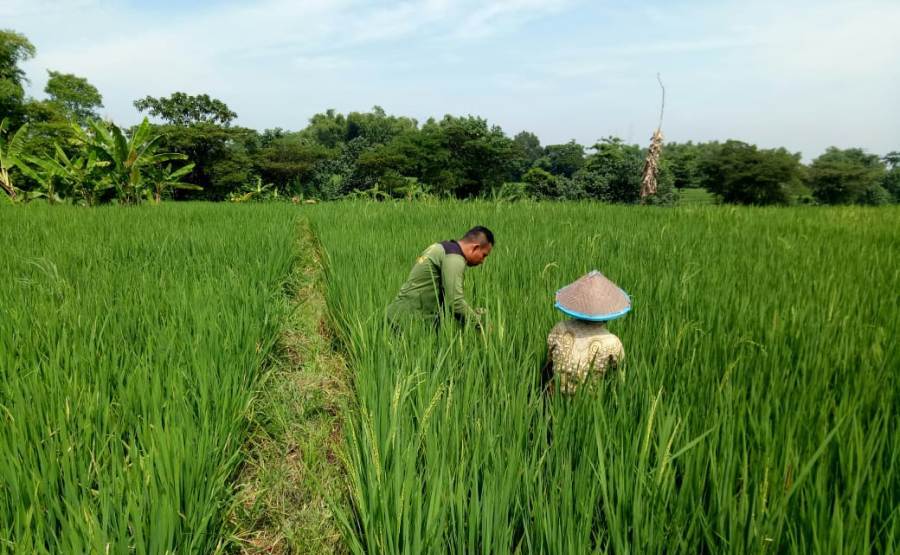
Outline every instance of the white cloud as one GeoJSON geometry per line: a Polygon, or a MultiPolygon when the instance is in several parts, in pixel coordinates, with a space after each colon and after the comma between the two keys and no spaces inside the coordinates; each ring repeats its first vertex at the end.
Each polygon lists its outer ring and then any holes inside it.
{"type": "Polygon", "coordinates": [[[896,64],[900,46],[900,2],[857,2],[845,4],[822,4],[804,9],[789,8],[753,31],[765,47],[758,50],[759,57],[768,68],[778,70],[785,74],[822,77],[853,78],[881,73],[898,77],[900,72],[896,64]]]}
{"type": "Polygon", "coordinates": [[[55,10],[85,10],[95,8],[99,5],[99,0],[5,0],[0,5],[0,17],[12,19],[13,18],[39,16],[55,10]]]}
{"type": "Polygon", "coordinates": [[[451,36],[461,39],[483,38],[493,35],[502,30],[507,30],[511,26],[520,25],[538,17],[559,12],[572,3],[565,0],[491,0],[480,3],[474,11],[463,19],[451,36]]]}
{"type": "Polygon", "coordinates": [[[154,5],[114,0],[0,0],[0,26],[23,32],[38,48],[38,56],[24,67],[33,82],[30,93],[40,96],[48,68],[84,75],[102,91],[109,115],[127,124],[139,117],[130,102],[146,95],[165,95],[177,90],[208,93],[225,101],[241,115],[240,123],[257,127],[302,125],[308,116],[325,108],[366,109],[374,103],[420,118],[456,111],[503,119],[512,129],[531,129],[547,140],[575,138],[587,144],[612,132],[642,137],[655,123],[659,97],[654,74],[661,71],[669,93],[666,118],[672,138],[700,140],[731,137],[816,152],[828,144],[857,143],[879,151],[900,146],[900,103],[900,74],[895,59],[900,49],[900,3],[895,0],[761,2],[619,3],[578,0],[417,0],[236,0],[213,7],[190,6],[158,9],[154,5]]]}
{"type": "Polygon", "coordinates": [[[348,69],[353,67],[354,63],[352,59],[344,57],[325,55],[320,56],[299,56],[294,58],[291,65],[296,69],[311,71],[316,71],[342,69],[348,69]]]}

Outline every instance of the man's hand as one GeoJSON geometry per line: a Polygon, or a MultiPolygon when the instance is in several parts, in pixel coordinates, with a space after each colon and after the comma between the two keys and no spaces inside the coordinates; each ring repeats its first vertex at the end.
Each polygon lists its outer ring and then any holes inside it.
{"type": "Polygon", "coordinates": [[[490,330],[487,322],[487,309],[482,307],[478,307],[474,309],[475,317],[476,315],[475,322],[476,326],[482,333],[486,333],[490,330]]]}

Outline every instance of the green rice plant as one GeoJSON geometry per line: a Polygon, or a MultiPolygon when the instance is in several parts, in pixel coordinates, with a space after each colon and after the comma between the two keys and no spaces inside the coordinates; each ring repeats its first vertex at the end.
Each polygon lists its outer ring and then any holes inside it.
{"type": "Polygon", "coordinates": [[[236,206],[203,204],[148,207],[101,207],[89,211],[66,206],[0,210],[0,386],[0,553],[196,553],[224,549],[223,517],[232,496],[232,483],[246,429],[246,411],[254,386],[273,345],[284,308],[281,289],[292,262],[296,212],[287,206],[236,206]]]}
{"type": "Polygon", "coordinates": [[[900,327],[900,209],[776,209],[713,207],[662,209],[577,203],[529,204],[450,203],[412,204],[345,202],[312,207],[307,211],[326,253],[329,309],[353,373],[355,401],[344,426],[351,509],[340,514],[348,546],[354,553],[507,553],[892,553],[900,538],[900,349],[893,336],[900,327]],[[596,267],[632,294],[633,313],[609,326],[625,344],[626,359],[620,373],[571,398],[544,396],[539,384],[547,332],[562,316],[551,307],[554,291],[596,267]],[[467,273],[467,296],[490,311],[486,334],[448,324],[437,330],[411,328],[397,335],[383,320],[383,312],[418,255],[429,243],[456,236],[477,223],[493,229],[498,243],[484,266],[467,273]]]}

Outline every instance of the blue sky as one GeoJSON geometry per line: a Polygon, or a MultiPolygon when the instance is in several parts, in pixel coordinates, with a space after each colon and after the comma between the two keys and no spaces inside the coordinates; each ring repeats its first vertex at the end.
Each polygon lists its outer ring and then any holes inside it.
{"type": "Polygon", "coordinates": [[[765,147],[784,146],[810,160],[829,146],[860,146],[878,154],[900,149],[900,0],[780,2],[512,0],[448,0],[360,1],[356,0],[147,2],[99,0],[0,0],[0,26],[24,33],[37,46],[38,56],[26,64],[31,94],[41,98],[48,68],[85,76],[104,94],[104,115],[124,125],[140,120],[131,102],[146,95],[167,95],[174,91],[209,94],[225,101],[239,115],[238,124],[256,128],[302,128],[311,115],[332,107],[342,112],[367,110],[377,103],[391,113],[424,119],[449,113],[480,115],[512,135],[522,130],[534,131],[546,145],[574,139],[588,146],[611,133],[632,142],[646,143],[656,124],[660,94],[654,77],[659,70],[668,91],[663,131],[670,141],[740,139],[765,147]]]}

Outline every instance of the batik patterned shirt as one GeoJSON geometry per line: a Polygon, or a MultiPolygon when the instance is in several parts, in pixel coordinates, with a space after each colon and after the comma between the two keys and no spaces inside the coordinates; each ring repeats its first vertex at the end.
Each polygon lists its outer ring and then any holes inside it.
{"type": "Polygon", "coordinates": [[[572,394],[583,384],[591,378],[602,376],[610,368],[622,362],[624,358],[624,348],[619,338],[607,330],[603,323],[577,320],[564,320],[556,325],[551,331],[548,337],[548,348],[553,370],[560,379],[560,389],[563,393],[572,394]]]}

